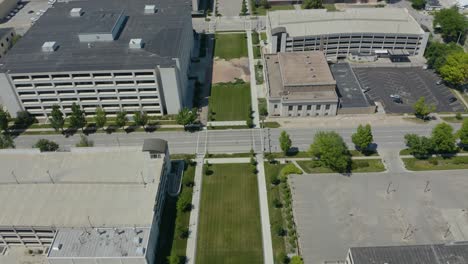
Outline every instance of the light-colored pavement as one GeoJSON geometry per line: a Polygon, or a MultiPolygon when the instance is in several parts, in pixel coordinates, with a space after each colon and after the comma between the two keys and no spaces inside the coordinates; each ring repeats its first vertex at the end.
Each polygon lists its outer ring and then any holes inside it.
{"type": "Polygon", "coordinates": [[[252,37],[252,33],[249,29],[247,32],[248,55],[249,59],[250,79],[251,103],[253,114],[253,123],[255,127],[259,128],[260,126],[259,112],[258,105],[257,92],[257,88],[255,74],[255,67],[253,49],[252,37]]]}
{"type": "Polygon", "coordinates": [[[263,160],[264,160],[263,154],[256,154],[256,160],[258,161],[257,166],[258,173],[257,174],[258,183],[258,187],[260,206],[260,213],[262,225],[262,238],[263,244],[264,264],[270,264],[274,263],[273,250],[271,234],[271,226],[270,222],[267,192],[266,178],[265,173],[264,164],[263,160]]]}
{"type": "Polygon", "coordinates": [[[450,171],[438,171],[387,173],[363,173],[346,176],[335,174],[323,174],[291,176],[290,180],[293,197],[294,216],[297,224],[301,252],[306,264],[314,264],[345,259],[349,247],[364,246],[410,245],[419,244],[446,243],[454,241],[464,241],[468,239],[468,221],[466,209],[468,205],[468,191],[467,170],[452,170],[450,171]]]}
{"type": "MultiPolygon", "coordinates": [[[[238,17],[241,11],[242,4],[242,0],[217,0],[218,2],[218,12],[224,17],[238,17]]],[[[248,0],[246,0],[247,2],[248,4],[248,0]]]]}
{"type": "Polygon", "coordinates": [[[241,163],[248,163],[250,162],[250,158],[208,158],[204,160],[208,162],[211,164],[224,164],[241,163]]]}
{"type": "Polygon", "coordinates": [[[204,159],[204,155],[198,155],[196,161],[197,163],[195,171],[195,175],[193,192],[192,201],[192,209],[190,214],[189,227],[189,235],[187,239],[186,256],[186,264],[195,264],[196,257],[197,237],[197,231],[199,218],[200,204],[201,193],[202,185],[202,179],[204,159]]]}
{"type": "Polygon", "coordinates": [[[205,18],[193,18],[192,21],[193,27],[195,31],[200,32],[228,31],[236,31],[255,30],[259,31],[265,29],[266,25],[266,20],[265,16],[253,17],[214,17],[209,21],[205,21],[205,18]]]}

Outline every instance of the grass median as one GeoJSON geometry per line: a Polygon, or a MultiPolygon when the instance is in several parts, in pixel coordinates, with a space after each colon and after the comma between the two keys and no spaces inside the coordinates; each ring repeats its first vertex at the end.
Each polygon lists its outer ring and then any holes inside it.
{"type": "Polygon", "coordinates": [[[250,83],[238,82],[235,83],[221,83],[213,85],[211,91],[211,95],[209,100],[210,120],[213,121],[231,121],[248,120],[251,104],[250,89],[250,83]]]}
{"type": "Polygon", "coordinates": [[[248,56],[247,41],[247,37],[245,33],[224,33],[220,34],[215,34],[215,45],[214,56],[222,59],[229,60],[237,58],[246,57],[248,56]]]}
{"type": "Polygon", "coordinates": [[[213,172],[209,175],[203,175],[198,234],[196,263],[210,264],[225,263],[244,263],[259,264],[263,263],[263,253],[260,216],[260,209],[258,196],[257,177],[252,171],[250,164],[212,164],[209,169],[213,172]]]}
{"type": "MultiPolygon", "coordinates": [[[[351,169],[352,173],[375,172],[381,172],[385,171],[385,167],[381,160],[382,159],[363,159],[359,160],[352,160],[351,169]]],[[[303,170],[307,173],[313,174],[324,173],[335,173],[332,169],[322,166],[319,161],[311,160],[306,161],[297,161],[298,165],[302,167],[303,170]]]]}
{"type": "Polygon", "coordinates": [[[414,171],[438,170],[449,170],[464,169],[468,169],[468,156],[458,156],[456,157],[447,158],[441,157],[432,157],[428,159],[404,158],[402,159],[405,165],[406,169],[414,171]]]}

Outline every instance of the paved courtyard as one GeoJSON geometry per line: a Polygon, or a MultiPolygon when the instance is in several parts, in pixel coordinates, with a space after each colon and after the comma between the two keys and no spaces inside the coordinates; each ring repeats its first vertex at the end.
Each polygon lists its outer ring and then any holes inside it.
{"type": "Polygon", "coordinates": [[[295,219],[297,223],[301,251],[307,264],[319,264],[329,261],[344,260],[349,247],[364,246],[423,244],[438,242],[463,241],[468,240],[468,170],[458,171],[387,173],[354,174],[350,177],[334,174],[303,175],[291,177],[293,191],[295,219]]]}
{"type": "Polygon", "coordinates": [[[435,105],[438,112],[461,112],[465,109],[459,101],[452,103],[449,102],[449,98],[454,96],[446,86],[442,84],[437,86],[436,82],[441,79],[436,74],[431,71],[416,67],[393,68],[380,67],[376,68],[355,68],[353,69],[361,85],[364,90],[371,89],[366,93],[372,101],[381,101],[387,113],[413,113],[413,104],[423,95],[427,102],[435,105]],[[396,103],[389,95],[398,94],[402,99],[403,103],[396,103]]]}

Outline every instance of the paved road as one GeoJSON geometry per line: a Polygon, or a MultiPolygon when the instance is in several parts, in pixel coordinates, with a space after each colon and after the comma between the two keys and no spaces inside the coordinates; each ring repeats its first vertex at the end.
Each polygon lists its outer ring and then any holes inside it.
{"type": "MultiPolygon", "coordinates": [[[[207,130],[193,133],[187,132],[178,132],[132,133],[128,134],[122,133],[115,133],[110,135],[101,133],[89,135],[89,138],[94,141],[95,146],[122,146],[141,145],[143,140],[147,138],[162,138],[169,142],[171,153],[203,153],[207,151],[210,153],[237,153],[248,152],[252,149],[259,153],[263,148],[263,144],[265,150],[275,152],[280,151],[278,140],[280,134],[283,129],[268,129],[216,130],[207,130]]],[[[432,129],[433,125],[425,125],[401,125],[389,127],[373,127],[374,138],[378,148],[393,149],[400,149],[404,147],[404,135],[408,133],[415,133],[421,135],[429,135],[432,129]]],[[[291,128],[285,129],[290,135],[293,142],[293,146],[301,150],[307,150],[313,140],[313,136],[317,131],[334,130],[343,136],[347,144],[351,145],[351,135],[355,132],[355,128],[333,128],[327,129],[310,127],[312,128],[291,128]]],[[[57,142],[63,149],[67,149],[75,145],[79,140],[79,135],[71,136],[67,138],[61,135],[21,135],[15,139],[17,148],[30,148],[39,138],[46,138],[57,142]]],[[[459,129],[460,125],[453,125],[455,129],[459,129]]]]}

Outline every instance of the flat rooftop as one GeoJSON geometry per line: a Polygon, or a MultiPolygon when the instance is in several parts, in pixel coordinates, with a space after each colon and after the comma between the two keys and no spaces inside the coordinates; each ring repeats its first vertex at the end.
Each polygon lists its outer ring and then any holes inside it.
{"type": "MultiPolygon", "coordinates": [[[[293,190],[293,204],[298,233],[305,264],[314,264],[345,259],[349,248],[354,247],[395,246],[409,245],[442,244],[468,240],[468,185],[466,170],[453,170],[448,173],[444,171],[435,171],[392,173],[355,173],[350,176],[338,174],[321,174],[293,176],[290,178],[293,190]]],[[[402,262],[389,260],[389,264],[402,262]]],[[[464,262],[449,262],[459,264],[464,262]]]]}
{"type": "Polygon", "coordinates": [[[289,53],[265,54],[266,69],[269,86],[269,98],[282,98],[288,100],[310,100],[328,102],[333,101],[337,101],[338,99],[335,89],[329,90],[315,90],[312,86],[309,91],[293,92],[286,91],[285,86],[326,85],[335,85],[336,83],[333,78],[324,55],[320,52],[311,51],[309,52],[299,52],[289,53]]]}
{"type": "Polygon", "coordinates": [[[159,65],[163,67],[173,67],[180,51],[184,45],[186,30],[191,27],[191,7],[189,1],[179,0],[76,0],[72,1],[55,2],[53,8],[49,8],[0,62],[0,71],[14,73],[108,70],[122,70],[153,69],[159,65]],[[117,33],[117,37],[114,41],[80,42],[78,35],[85,33],[98,33],[102,31],[109,33],[121,12],[126,19],[123,28],[117,33]],[[49,41],[55,41],[59,48],[53,52],[42,52],[42,45],[49,41]],[[129,49],[130,39],[143,39],[144,46],[140,49],[129,49]],[[157,11],[152,14],[144,14],[145,5],[156,5],[157,11]],[[81,8],[83,14],[78,17],[72,17],[69,12],[74,8],[81,8]]]}
{"type": "Polygon", "coordinates": [[[448,244],[438,244],[424,245],[381,247],[363,247],[351,248],[354,263],[364,264],[387,263],[410,264],[464,264],[468,263],[468,243],[454,243],[448,244]]]}
{"type": "Polygon", "coordinates": [[[37,226],[76,227],[89,226],[90,220],[95,227],[146,227],[151,226],[156,199],[163,163],[163,159],[150,159],[149,152],[142,152],[141,147],[113,148],[78,148],[68,152],[38,153],[31,150],[24,150],[0,151],[0,209],[0,226],[37,226]]]}
{"type": "Polygon", "coordinates": [[[367,98],[367,96],[363,93],[362,88],[353,71],[348,63],[339,63],[337,64],[332,64],[330,67],[332,73],[337,83],[337,89],[339,94],[341,107],[344,108],[363,107],[367,107],[374,104],[373,102],[367,98]]]}
{"type": "Polygon", "coordinates": [[[409,13],[407,9],[401,8],[351,8],[341,12],[332,11],[328,12],[324,9],[310,10],[285,10],[268,12],[267,17],[271,29],[280,27],[284,27],[289,36],[293,37],[347,33],[353,33],[357,34],[362,33],[399,34],[423,34],[424,32],[419,25],[409,13]]]}
{"type": "Polygon", "coordinates": [[[140,228],[114,229],[110,228],[92,229],[91,228],[85,229],[80,228],[76,229],[59,229],[56,235],[53,243],[49,251],[48,258],[90,258],[94,257],[98,258],[115,257],[123,258],[144,257],[146,252],[151,228],[140,228]],[[53,250],[61,244],[63,246],[58,250],[53,250]]]}

